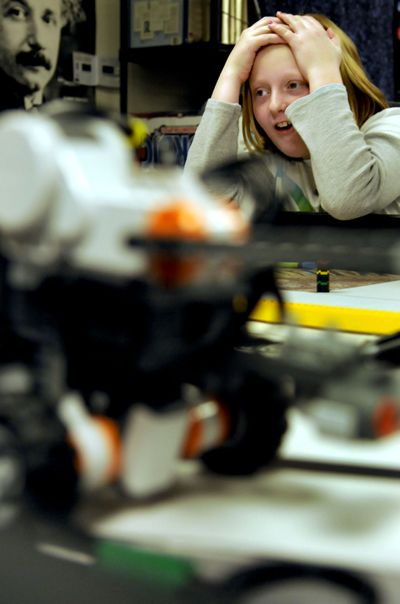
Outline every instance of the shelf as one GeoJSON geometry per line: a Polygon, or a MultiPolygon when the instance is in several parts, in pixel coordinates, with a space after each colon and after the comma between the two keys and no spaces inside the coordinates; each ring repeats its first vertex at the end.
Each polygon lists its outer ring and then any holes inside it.
{"type": "Polygon", "coordinates": [[[211,59],[222,65],[233,47],[232,45],[218,44],[206,42],[198,42],[194,43],[189,43],[173,46],[158,46],[143,48],[135,48],[121,49],[120,54],[121,61],[145,65],[157,63],[161,64],[170,63],[172,67],[181,64],[186,64],[193,61],[197,62],[211,59]]]}
{"type": "Polygon", "coordinates": [[[199,96],[199,88],[210,93],[227,58],[233,46],[216,43],[198,42],[172,46],[159,46],[144,48],[120,48],[121,77],[121,114],[127,113],[128,80],[128,64],[138,65],[151,71],[157,70],[163,73],[168,74],[185,82],[190,74],[194,74],[191,86],[195,95],[199,96]]]}

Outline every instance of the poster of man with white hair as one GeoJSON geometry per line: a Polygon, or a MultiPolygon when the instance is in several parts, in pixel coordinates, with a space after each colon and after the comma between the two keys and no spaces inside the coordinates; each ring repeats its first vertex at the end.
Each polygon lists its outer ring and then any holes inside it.
{"type": "Polygon", "coordinates": [[[73,97],[88,94],[88,90],[83,92],[73,83],[73,51],[95,53],[95,0],[0,0],[0,110],[17,109],[31,110],[54,98],[73,97]]]}

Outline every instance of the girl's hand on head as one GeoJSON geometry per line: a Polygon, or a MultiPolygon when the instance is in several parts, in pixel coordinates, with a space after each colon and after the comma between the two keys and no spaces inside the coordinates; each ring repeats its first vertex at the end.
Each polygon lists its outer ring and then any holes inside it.
{"type": "Polygon", "coordinates": [[[285,42],[277,32],[272,32],[269,25],[272,23],[280,23],[279,17],[264,17],[242,32],[238,41],[230,53],[219,78],[213,93],[212,97],[216,99],[228,102],[238,102],[242,84],[248,79],[257,53],[260,48],[272,44],[276,44],[285,42]]]}
{"type": "Polygon", "coordinates": [[[305,78],[309,82],[310,92],[328,83],[342,83],[340,72],[341,53],[340,42],[332,30],[326,30],[314,17],[306,15],[294,15],[287,13],[278,12],[279,21],[274,20],[269,25],[270,29],[282,38],[290,46],[300,70],[305,78]]]}
{"type": "Polygon", "coordinates": [[[237,71],[242,84],[248,79],[252,68],[257,51],[262,47],[271,44],[281,43],[284,41],[278,34],[271,31],[269,24],[274,22],[279,23],[278,17],[264,17],[242,32],[238,41],[231,52],[227,62],[231,68],[237,71]]]}

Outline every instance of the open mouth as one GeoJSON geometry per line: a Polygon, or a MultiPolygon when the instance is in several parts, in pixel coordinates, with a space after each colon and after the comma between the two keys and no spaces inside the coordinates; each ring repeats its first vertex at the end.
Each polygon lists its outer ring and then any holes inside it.
{"type": "Polygon", "coordinates": [[[279,130],[280,131],[286,131],[292,128],[292,123],[289,121],[283,121],[276,124],[275,125],[275,129],[279,130]]]}

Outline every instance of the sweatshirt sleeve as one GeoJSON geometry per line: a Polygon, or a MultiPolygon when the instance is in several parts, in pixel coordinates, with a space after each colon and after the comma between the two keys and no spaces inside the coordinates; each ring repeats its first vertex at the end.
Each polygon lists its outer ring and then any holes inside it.
{"type": "Polygon", "coordinates": [[[237,158],[238,148],[239,120],[241,113],[241,108],[239,104],[233,104],[215,100],[208,99],[206,106],[190,147],[185,165],[185,169],[197,172],[203,171],[207,168],[215,166],[229,160],[237,158]]]}
{"type": "Polygon", "coordinates": [[[344,220],[356,218],[372,212],[378,212],[400,197],[400,109],[387,109],[373,116],[360,128],[356,124],[349,104],[345,87],[340,84],[332,84],[323,87],[291,104],[285,112],[309,149],[313,174],[320,198],[321,207],[335,218],[344,220]]]}

